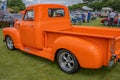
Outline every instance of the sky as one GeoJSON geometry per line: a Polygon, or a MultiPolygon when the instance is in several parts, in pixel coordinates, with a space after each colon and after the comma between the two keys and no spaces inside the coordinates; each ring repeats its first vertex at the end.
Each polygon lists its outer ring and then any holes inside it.
{"type": "Polygon", "coordinates": [[[66,5],[66,6],[74,4],[81,3],[84,1],[82,0],[23,0],[24,3],[25,1],[26,6],[33,4],[42,3],[40,4],[47,3],[53,3],[66,5]]]}

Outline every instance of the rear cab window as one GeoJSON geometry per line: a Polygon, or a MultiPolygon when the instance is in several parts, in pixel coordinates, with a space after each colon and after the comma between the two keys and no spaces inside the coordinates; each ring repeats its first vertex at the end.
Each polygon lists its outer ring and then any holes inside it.
{"type": "Polygon", "coordinates": [[[64,17],[65,15],[64,9],[56,8],[52,8],[48,9],[48,16],[51,17],[55,18],[56,17],[64,17]]]}

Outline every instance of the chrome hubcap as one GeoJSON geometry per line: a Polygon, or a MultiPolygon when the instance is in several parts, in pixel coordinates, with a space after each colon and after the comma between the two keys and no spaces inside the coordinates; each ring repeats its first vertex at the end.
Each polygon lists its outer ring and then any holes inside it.
{"type": "Polygon", "coordinates": [[[62,69],[67,71],[71,71],[74,67],[74,61],[72,56],[67,52],[62,52],[59,58],[59,63],[62,69]]]}
{"type": "Polygon", "coordinates": [[[7,37],[6,41],[7,43],[8,48],[10,49],[14,48],[12,47],[14,46],[12,41],[10,37],[7,37]]]}

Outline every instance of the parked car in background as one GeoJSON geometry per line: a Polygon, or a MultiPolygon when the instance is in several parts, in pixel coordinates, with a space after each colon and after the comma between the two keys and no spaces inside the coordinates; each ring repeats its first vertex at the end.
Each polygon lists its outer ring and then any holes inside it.
{"type": "Polygon", "coordinates": [[[0,19],[5,15],[10,14],[6,11],[0,10],[0,19]]]}
{"type": "Polygon", "coordinates": [[[22,15],[20,14],[5,14],[7,15],[3,15],[0,19],[0,27],[9,27],[7,26],[11,27],[14,26],[15,21],[17,20],[21,20],[22,19],[22,15]]]}
{"type": "Polygon", "coordinates": [[[10,26],[11,28],[14,24],[15,18],[10,14],[6,15],[4,15],[0,20],[0,27],[5,27],[10,26]]]}
{"type": "MultiPolygon", "coordinates": [[[[110,25],[109,24],[110,19],[109,18],[105,18],[101,20],[101,24],[102,23],[106,26],[110,25]]],[[[117,25],[118,19],[116,17],[114,20],[114,25],[117,25]]]]}
{"type": "Polygon", "coordinates": [[[19,19],[17,20],[22,20],[22,14],[13,14],[14,18],[19,19]]]}

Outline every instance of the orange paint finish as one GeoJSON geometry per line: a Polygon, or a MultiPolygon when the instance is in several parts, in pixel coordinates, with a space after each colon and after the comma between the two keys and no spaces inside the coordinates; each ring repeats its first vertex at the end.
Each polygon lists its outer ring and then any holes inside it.
{"type": "Polygon", "coordinates": [[[103,64],[103,56],[102,58],[103,54],[99,49],[100,48],[95,45],[85,40],[73,37],[67,36],[63,36],[65,37],[62,37],[58,39],[55,41],[54,50],[57,50],[61,48],[66,49],[72,51],[72,52],[77,58],[80,64],[80,66],[84,67],[85,68],[100,68],[103,64]],[[72,41],[74,42],[71,42],[72,41]],[[92,64],[93,63],[95,64],[92,64]]]}
{"type": "Polygon", "coordinates": [[[16,22],[16,23],[13,28],[7,28],[3,29],[4,39],[6,36],[10,36],[12,39],[16,48],[29,53],[46,58],[52,61],[54,61],[58,51],[62,49],[64,49],[70,51],[76,58],[81,67],[86,68],[98,69],[99,68],[103,66],[108,66],[110,65],[111,57],[114,55],[112,54],[116,54],[117,58],[120,58],[120,38],[119,40],[120,34],[120,30],[116,28],[115,29],[111,28],[105,28],[78,26],[72,26],[70,22],[69,12],[67,8],[65,6],[54,4],[38,4],[40,5],[35,5],[27,7],[25,11],[25,14],[22,21],[16,22]],[[49,17],[48,14],[48,10],[53,8],[54,9],[63,9],[65,14],[64,16],[60,17],[49,17]],[[27,20],[26,19],[27,16],[29,16],[32,15],[31,19],[27,20]],[[30,15],[26,15],[30,10],[30,15]],[[33,12],[34,10],[34,14],[33,12]]]}
{"type": "Polygon", "coordinates": [[[4,38],[4,40],[6,36],[8,36],[12,37],[12,39],[16,48],[20,48],[18,49],[22,48],[22,46],[19,32],[14,28],[4,28],[3,30],[4,38]]]}

